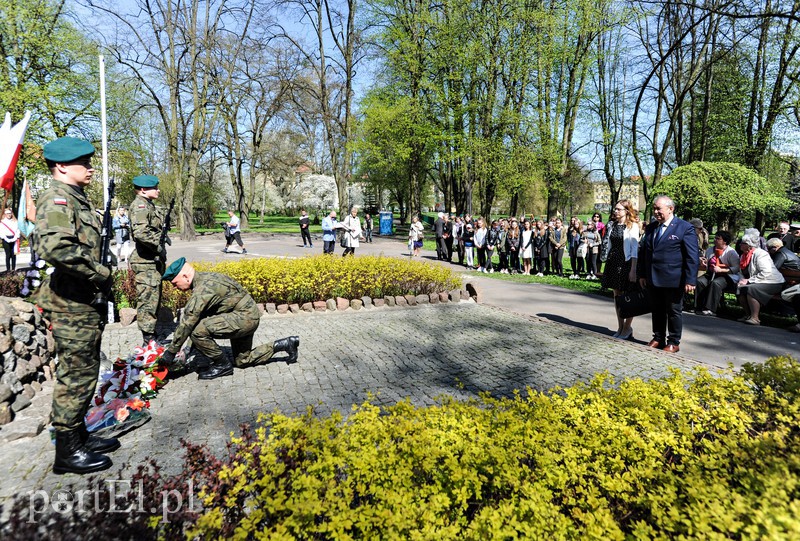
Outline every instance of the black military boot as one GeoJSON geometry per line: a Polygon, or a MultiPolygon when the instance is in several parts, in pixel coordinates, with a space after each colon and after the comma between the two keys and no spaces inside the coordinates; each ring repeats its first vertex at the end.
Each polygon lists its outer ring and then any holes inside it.
{"type": "Polygon", "coordinates": [[[95,453],[106,453],[115,451],[121,446],[120,441],[116,438],[103,438],[94,434],[90,434],[84,425],[78,428],[80,440],[84,447],[86,449],[95,453]]]}
{"type": "Polygon", "coordinates": [[[72,473],[83,474],[105,470],[112,466],[111,458],[89,450],[81,443],[79,430],[56,431],[56,455],[52,471],[57,474],[72,473]]]}
{"type": "Polygon", "coordinates": [[[158,343],[158,339],[156,334],[154,333],[143,333],[143,342],[142,347],[147,347],[150,341],[154,340],[158,343]]]}
{"type": "Polygon", "coordinates": [[[289,337],[277,340],[273,344],[273,352],[287,352],[288,356],[285,361],[289,364],[297,363],[298,356],[299,338],[298,336],[291,336],[289,337]]]}
{"type": "Polygon", "coordinates": [[[219,377],[232,375],[234,367],[230,360],[226,358],[220,361],[213,361],[208,369],[198,374],[198,379],[207,380],[215,379],[219,377]]]}

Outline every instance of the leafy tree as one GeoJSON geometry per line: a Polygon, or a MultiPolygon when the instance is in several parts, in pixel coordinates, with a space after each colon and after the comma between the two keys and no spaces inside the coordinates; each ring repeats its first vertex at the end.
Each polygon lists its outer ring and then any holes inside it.
{"type": "Polygon", "coordinates": [[[697,217],[720,228],[735,230],[743,218],[752,218],[756,212],[784,213],[791,205],[791,201],[775,189],[775,185],[751,169],[736,163],[714,162],[695,162],[689,165],[678,167],[655,186],[654,193],[668,195],[674,199],[679,213],[686,218],[697,217]]]}

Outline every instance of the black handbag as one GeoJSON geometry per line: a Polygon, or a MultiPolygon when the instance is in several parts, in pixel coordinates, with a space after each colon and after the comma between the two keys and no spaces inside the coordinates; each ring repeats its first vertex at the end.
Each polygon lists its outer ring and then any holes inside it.
{"type": "Polygon", "coordinates": [[[652,312],[652,306],[649,291],[646,289],[637,289],[625,292],[615,298],[615,300],[618,316],[624,319],[638,316],[652,312]]]}

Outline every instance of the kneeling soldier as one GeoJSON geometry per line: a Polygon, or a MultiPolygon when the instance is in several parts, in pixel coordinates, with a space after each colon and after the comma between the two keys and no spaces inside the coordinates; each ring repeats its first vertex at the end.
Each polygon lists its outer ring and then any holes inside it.
{"type": "Polygon", "coordinates": [[[287,352],[290,356],[285,360],[289,363],[296,363],[299,337],[293,336],[252,348],[253,336],[259,324],[260,314],[254,299],[232,278],[223,274],[198,272],[181,257],[168,267],[162,277],[182,291],[192,290],[192,294],[184,310],[183,316],[174,334],[173,339],[164,352],[162,362],[168,366],[173,363],[177,354],[187,338],[191,338],[193,348],[211,360],[211,367],[199,374],[199,379],[212,379],[233,374],[234,363],[239,369],[265,363],[277,352],[287,352]],[[233,363],[226,357],[214,338],[230,339],[233,355],[233,363]]]}

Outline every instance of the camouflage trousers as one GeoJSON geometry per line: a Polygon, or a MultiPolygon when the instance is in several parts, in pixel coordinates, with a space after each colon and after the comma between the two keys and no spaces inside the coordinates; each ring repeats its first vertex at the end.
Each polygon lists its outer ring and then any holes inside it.
{"type": "Polygon", "coordinates": [[[132,263],[131,267],[135,274],[135,279],[137,295],[137,323],[141,333],[156,334],[157,313],[161,300],[161,284],[164,265],[160,262],[148,262],[146,263],[132,263]]]}
{"type": "Polygon", "coordinates": [[[57,431],[68,431],[78,429],[84,422],[84,417],[89,407],[97,384],[100,366],[100,352],[103,324],[102,319],[96,311],[76,313],[48,312],[46,316],[51,321],[58,359],[51,415],[51,423],[57,431]]]}
{"type": "Polygon", "coordinates": [[[234,365],[240,368],[257,365],[267,361],[273,356],[272,343],[262,345],[252,349],[253,336],[259,324],[259,315],[258,310],[253,304],[252,309],[211,316],[200,321],[191,334],[192,345],[196,350],[215,362],[224,362],[225,356],[221,348],[214,339],[229,339],[231,343],[234,365]]]}

